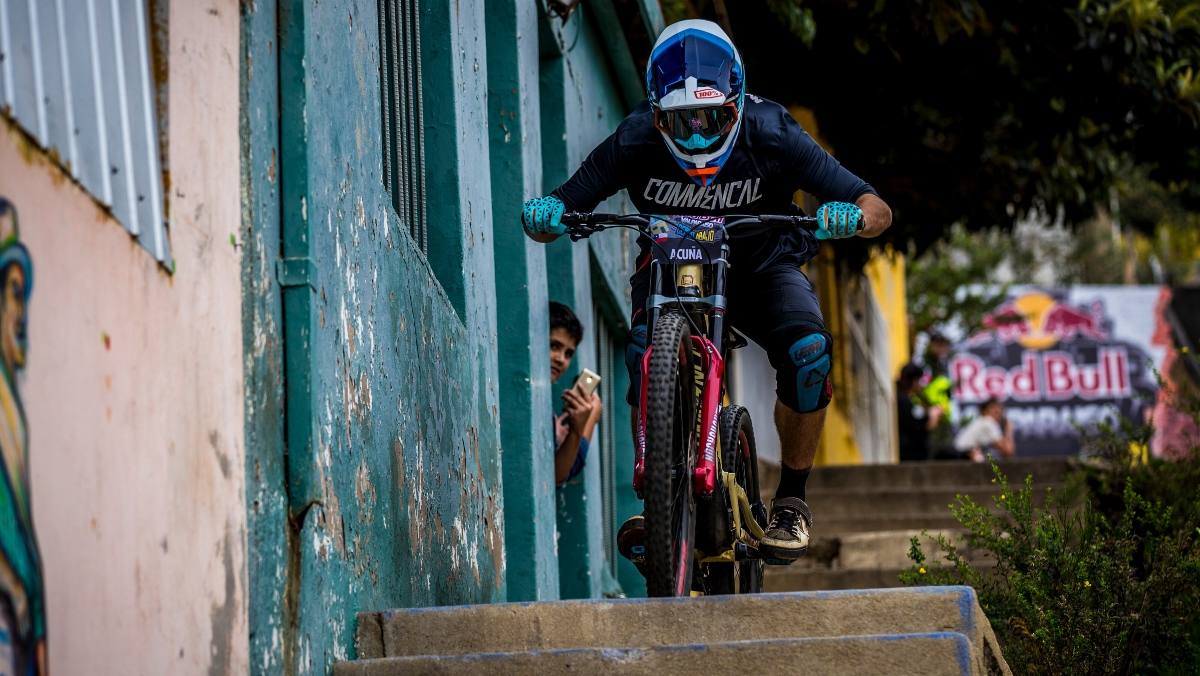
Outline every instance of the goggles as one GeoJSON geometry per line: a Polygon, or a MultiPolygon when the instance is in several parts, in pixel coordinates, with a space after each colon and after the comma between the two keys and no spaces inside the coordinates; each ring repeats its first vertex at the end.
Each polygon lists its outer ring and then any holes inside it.
{"type": "Polygon", "coordinates": [[[671,139],[679,151],[687,155],[698,155],[712,152],[715,145],[731,130],[738,120],[738,112],[736,102],[731,101],[720,106],[710,107],[667,110],[655,109],[655,126],[671,139]]]}

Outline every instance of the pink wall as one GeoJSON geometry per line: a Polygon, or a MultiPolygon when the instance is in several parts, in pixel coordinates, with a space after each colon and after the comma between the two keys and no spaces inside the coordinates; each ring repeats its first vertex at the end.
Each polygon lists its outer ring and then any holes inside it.
{"type": "Polygon", "coordinates": [[[55,674],[156,674],[247,671],[247,646],[241,301],[239,250],[229,242],[240,222],[238,98],[239,12],[236,0],[199,3],[174,0],[170,18],[170,243],[177,271],[168,275],[130,236],[8,122],[0,121],[0,191],[19,211],[22,241],[33,256],[34,284],[28,310],[28,361],[17,382],[27,418],[33,518],[42,555],[47,600],[49,664],[55,674]]]}

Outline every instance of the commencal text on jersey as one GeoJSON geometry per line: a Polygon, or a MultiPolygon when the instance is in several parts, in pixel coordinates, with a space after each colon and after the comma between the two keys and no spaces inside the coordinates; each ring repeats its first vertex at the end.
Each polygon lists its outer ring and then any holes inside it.
{"type": "Polygon", "coordinates": [[[761,178],[734,181],[726,183],[717,183],[702,187],[692,182],[669,181],[651,178],[647,183],[642,195],[644,199],[660,205],[712,211],[745,206],[757,201],[763,196],[759,193],[761,178]]]}

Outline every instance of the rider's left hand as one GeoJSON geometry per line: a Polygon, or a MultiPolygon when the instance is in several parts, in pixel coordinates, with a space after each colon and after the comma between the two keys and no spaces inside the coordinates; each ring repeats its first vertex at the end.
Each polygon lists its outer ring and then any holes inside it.
{"type": "Polygon", "coordinates": [[[862,210],[856,205],[843,202],[830,202],[820,206],[815,214],[821,226],[814,232],[817,240],[848,238],[853,236],[865,226],[862,210]]]}

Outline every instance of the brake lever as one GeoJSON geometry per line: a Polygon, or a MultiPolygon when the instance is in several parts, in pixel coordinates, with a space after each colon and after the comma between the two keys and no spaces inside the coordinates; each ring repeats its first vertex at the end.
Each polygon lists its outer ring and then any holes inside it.
{"type": "Polygon", "coordinates": [[[602,231],[606,229],[606,225],[587,222],[581,222],[568,228],[567,233],[573,242],[577,242],[588,237],[592,234],[602,231]]]}

